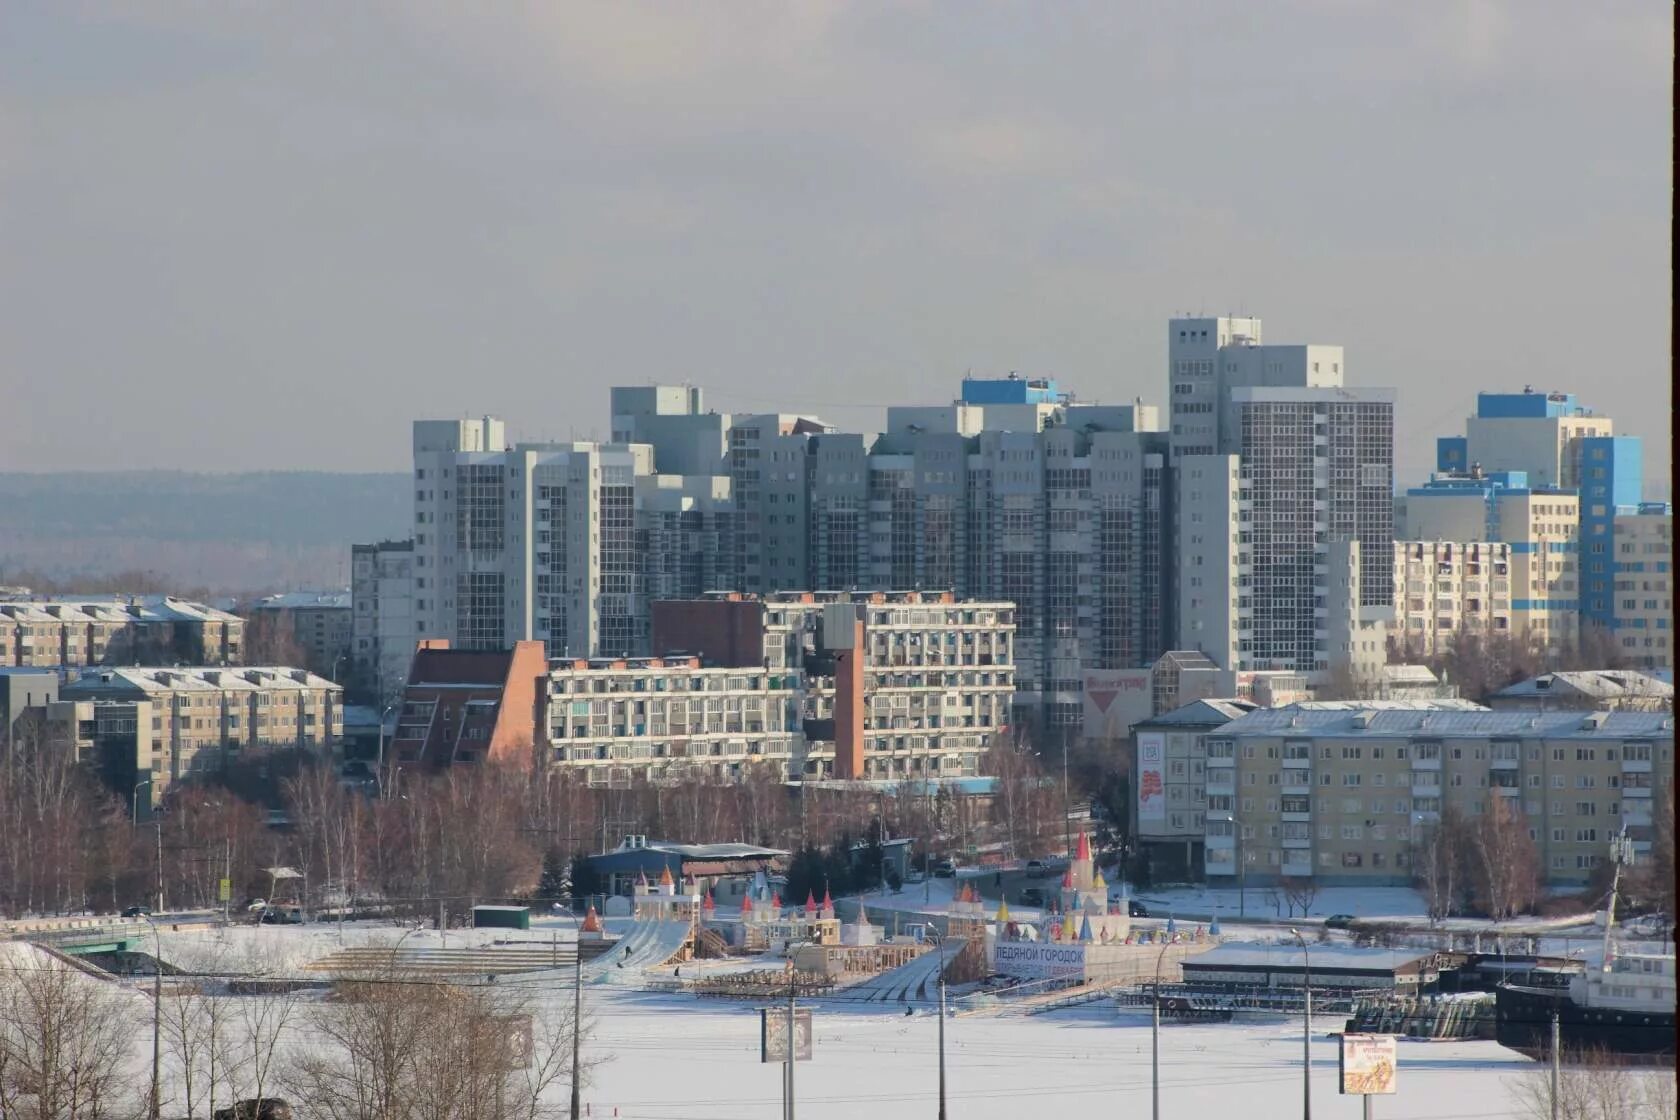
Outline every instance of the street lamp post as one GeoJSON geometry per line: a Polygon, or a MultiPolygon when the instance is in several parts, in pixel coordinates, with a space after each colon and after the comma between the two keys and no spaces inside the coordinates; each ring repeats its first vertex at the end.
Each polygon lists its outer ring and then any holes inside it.
{"type": "Polygon", "coordinates": [[[1306,939],[1297,929],[1291,928],[1290,932],[1299,942],[1303,948],[1304,971],[1303,1086],[1303,1120],[1311,1120],[1311,1096],[1310,1092],[1311,1058],[1311,1018],[1312,1012],[1310,978],[1310,952],[1306,939]]]}
{"type": "MultiPolygon", "coordinates": [[[[939,1029],[938,1033],[939,1055],[939,1079],[938,1083],[939,1095],[938,1120],[948,1120],[946,1094],[945,1045],[946,993],[945,967],[942,960],[939,975],[939,1029]]],[[[942,946],[935,951],[943,952],[942,946]]]]}
{"type": "Polygon", "coordinates": [[[154,1002],[152,1040],[152,1055],[149,1098],[149,1120],[160,1120],[161,1104],[161,967],[161,934],[155,921],[150,915],[140,915],[151,928],[154,936],[154,981],[153,990],[154,1002]]]}
{"type": "Polygon", "coordinates": [[[1165,952],[1173,943],[1169,941],[1163,944],[1158,954],[1152,1003],[1152,1120],[1160,1120],[1160,1082],[1159,1057],[1160,1000],[1161,972],[1165,952]]]}

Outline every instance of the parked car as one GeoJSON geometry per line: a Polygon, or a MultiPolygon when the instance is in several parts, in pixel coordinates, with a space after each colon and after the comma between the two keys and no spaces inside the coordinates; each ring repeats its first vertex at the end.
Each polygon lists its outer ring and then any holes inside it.
{"type": "Polygon", "coordinates": [[[1045,864],[1042,860],[1035,859],[1026,861],[1025,870],[1028,878],[1039,879],[1046,877],[1047,873],[1047,868],[1045,864]]]}
{"type": "Polygon", "coordinates": [[[134,905],[123,909],[120,916],[126,918],[134,918],[149,917],[152,913],[151,908],[141,905],[134,905]]]}
{"type": "Polygon", "coordinates": [[[298,907],[270,908],[262,912],[260,921],[265,924],[301,924],[304,919],[301,911],[298,907]]]}
{"type": "Polygon", "coordinates": [[[1045,897],[1042,889],[1035,887],[1027,887],[1020,892],[1017,900],[1019,905],[1031,907],[1042,907],[1045,903],[1045,897]]]}
{"type": "Polygon", "coordinates": [[[1142,903],[1135,900],[1128,900],[1128,915],[1131,917],[1150,917],[1148,910],[1142,903]]]}
{"type": "Polygon", "coordinates": [[[950,859],[942,859],[934,864],[933,873],[936,878],[954,878],[957,870],[955,862],[950,859]]]}
{"type": "Polygon", "coordinates": [[[1356,919],[1352,914],[1335,914],[1325,919],[1324,923],[1325,927],[1333,929],[1348,929],[1356,919]]]}
{"type": "Polygon", "coordinates": [[[244,905],[247,912],[257,912],[266,909],[268,904],[266,900],[262,898],[254,898],[244,905]]]}
{"type": "Polygon", "coordinates": [[[285,1100],[274,1098],[258,1098],[241,1100],[226,1108],[216,1110],[213,1115],[213,1120],[293,1120],[294,1113],[289,1103],[285,1100]]]}

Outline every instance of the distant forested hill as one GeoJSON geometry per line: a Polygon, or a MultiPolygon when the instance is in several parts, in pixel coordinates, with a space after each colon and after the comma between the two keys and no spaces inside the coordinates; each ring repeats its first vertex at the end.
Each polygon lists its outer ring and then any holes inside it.
{"type": "Polygon", "coordinates": [[[350,543],[407,536],[412,513],[412,491],[405,474],[339,474],[320,472],[259,472],[232,474],[146,471],[124,472],[0,473],[0,584],[50,579],[58,585],[120,573],[151,573],[161,587],[232,593],[294,587],[348,586],[350,543]]]}

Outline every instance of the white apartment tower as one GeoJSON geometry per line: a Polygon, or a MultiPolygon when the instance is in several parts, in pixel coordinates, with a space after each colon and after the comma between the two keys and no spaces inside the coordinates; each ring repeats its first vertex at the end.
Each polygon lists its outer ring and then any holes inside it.
{"type": "Polygon", "coordinates": [[[1341,347],[1318,345],[1263,346],[1259,319],[1189,318],[1169,322],[1169,377],[1171,388],[1171,453],[1177,470],[1179,647],[1200,650],[1228,668],[1326,671],[1382,646],[1383,626],[1393,613],[1393,390],[1343,388],[1345,364],[1341,347]],[[1237,470],[1235,495],[1230,490],[1233,455],[1237,470]],[[1357,554],[1348,555],[1342,543],[1353,542],[1357,554]]]}
{"type": "Polygon", "coordinates": [[[415,617],[421,636],[447,638],[459,649],[504,649],[519,640],[542,640],[554,656],[639,652],[647,641],[642,554],[638,546],[636,516],[638,480],[651,474],[651,451],[643,446],[582,443],[506,445],[502,421],[488,418],[478,421],[417,421],[414,426],[415,500],[415,617]]]}

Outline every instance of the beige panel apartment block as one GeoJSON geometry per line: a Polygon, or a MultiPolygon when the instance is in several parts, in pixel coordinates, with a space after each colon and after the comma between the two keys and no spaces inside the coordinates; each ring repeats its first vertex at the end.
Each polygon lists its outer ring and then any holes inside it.
{"type": "Polygon", "coordinates": [[[1460,633],[1483,634],[1509,633],[1512,625],[1512,545],[1498,542],[1396,541],[1394,547],[1396,617],[1390,631],[1392,642],[1413,659],[1441,653],[1460,633]]]}
{"type": "Polygon", "coordinates": [[[1626,826],[1637,854],[1651,851],[1652,800],[1658,790],[1673,787],[1673,715],[1666,713],[1428,711],[1349,704],[1297,705],[1251,713],[1206,736],[1208,805],[1206,874],[1210,877],[1242,876],[1262,882],[1282,876],[1308,876],[1327,884],[1403,884],[1410,881],[1415,849],[1449,805],[1473,823],[1500,797],[1526,816],[1547,880],[1560,884],[1583,884],[1608,851],[1609,839],[1626,826]],[[1234,809],[1229,822],[1214,807],[1227,789],[1234,809]]]}
{"type": "Polygon", "coordinates": [[[87,671],[60,689],[60,699],[149,702],[155,795],[160,797],[169,784],[199,772],[219,769],[252,749],[296,749],[329,755],[337,749],[343,734],[341,687],[306,670],[283,667],[191,668],[161,669],[116,668],[87,671]]]}
{"type": "Polygon", "coordinates": [[[1672,560],[1672,512],[1652,512],[1618,514],[1614,519],[1613,540],[1615,552],[1615,637],[1621,653],[1638,667],[1672,670],[1674,663],[1673,628],[1674,624],[1672,560]]]}

